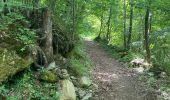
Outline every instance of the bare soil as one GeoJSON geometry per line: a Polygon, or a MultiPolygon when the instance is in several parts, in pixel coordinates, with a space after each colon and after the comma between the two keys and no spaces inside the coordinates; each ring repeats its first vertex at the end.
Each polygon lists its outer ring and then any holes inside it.
{"type": "Polygon", "coordinates": [[[98,85],[98,88],[94,93],[92,100],[157,100],[157,98],[155,94],[150,91],[145,83],[140,79],[140,75],[137,74],[131,70],[124,66],[119,62],[109,55],[104,48],[100,47],[100,46],[98,43],[90,41],[86,41],[86,50],[95,66],[91,72],[94,78],[94,83],[98,85]]]}

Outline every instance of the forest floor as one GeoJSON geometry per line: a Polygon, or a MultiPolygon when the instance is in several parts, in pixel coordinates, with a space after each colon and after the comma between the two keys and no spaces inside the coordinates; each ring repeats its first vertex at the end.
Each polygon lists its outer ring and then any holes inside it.
{"type": "Polygon", "coordinates": [[[152,93],[152,91],[147,87],[146,83],[141,80],[139,75],[131,70],[124,66],[119,62],[109,55],[105,49],[101,47],[100,46],[98,43],[91,41],[86,41],[86,51],[89,55],[92,61],[92,62],[95,66],[91,71],[92,76],[93,74],[94,79],[94,83],[98,85],[98,89],[95,92],[93,96],[92,100],[157,100],[156,98],[156,94],[152,93]]]}

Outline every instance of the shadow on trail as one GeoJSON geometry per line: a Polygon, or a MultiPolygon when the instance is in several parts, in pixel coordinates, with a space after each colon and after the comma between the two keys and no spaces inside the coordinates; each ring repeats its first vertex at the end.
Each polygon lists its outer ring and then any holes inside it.
{"type": "Polygon", "coordinates": [[[139,75],[122,66],[119,62],[112,58],[104,49],[99,46],[99,44],[90,40],[86,40],[85,42],[86,46],[86,50],[89,55],[90,55],[91,59],[95,66],[95,67],[91,72],[92,76],[93,74],[95,84],[98,84],[98,90],[96,90],[93,96],[92,100],[157,100],[157,98],[155,94],[150,93],[145,83],[139,80],[139,75]]]}

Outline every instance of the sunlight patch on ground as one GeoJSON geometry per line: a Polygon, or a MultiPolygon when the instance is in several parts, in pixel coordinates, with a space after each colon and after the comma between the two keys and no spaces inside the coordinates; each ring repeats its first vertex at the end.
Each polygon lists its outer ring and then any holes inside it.
{"type": "Polygon", "coordinates": [[[118,80],[119,78],[117,74],[111,73],[97,72],[95,73],[93,73],[99,81],[111,83],[113,80],[118,80]]]}

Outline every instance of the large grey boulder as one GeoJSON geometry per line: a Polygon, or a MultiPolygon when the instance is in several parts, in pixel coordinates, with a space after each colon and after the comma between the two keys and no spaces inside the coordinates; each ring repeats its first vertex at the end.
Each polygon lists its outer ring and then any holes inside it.
{"type": "Polygon", "coordinates": [[[76,97],[75,88],[73,84],[70,80],[62,80],[61,83],[61,90],[62,96],[61,94],[60,100],[76,100],[76,97]]]}

